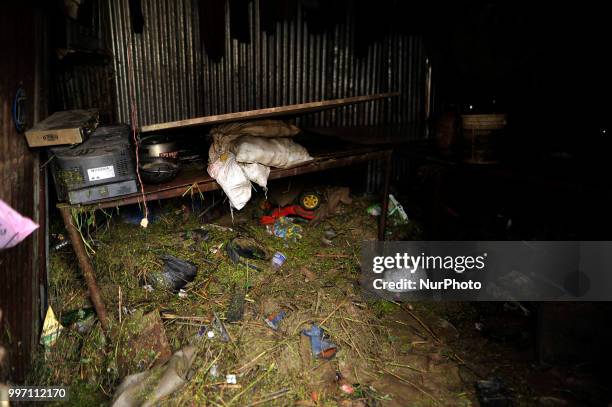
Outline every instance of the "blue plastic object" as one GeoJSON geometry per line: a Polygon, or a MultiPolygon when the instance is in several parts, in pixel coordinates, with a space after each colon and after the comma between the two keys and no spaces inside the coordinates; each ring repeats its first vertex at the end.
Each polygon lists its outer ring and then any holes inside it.
{"type": "Polygon", "coordinates": [[[317,357],[327,359],[331,359],[335,355],[337,350],[337,346],[328,340],[323,329],[316,324],[312,324],[311,328],[307,330],[302,330],[302,335],[310,337],[310,341],[312,353],[317,357]]]}
{"type": "Polygon", "coordinates": [[[281,310],[281,311],[275,314],[273,314],[264,319],[265,323],[271,328],[274,330],[277,330],[280,322],[284,318],[286,314],[284,310],[281,310]]]}

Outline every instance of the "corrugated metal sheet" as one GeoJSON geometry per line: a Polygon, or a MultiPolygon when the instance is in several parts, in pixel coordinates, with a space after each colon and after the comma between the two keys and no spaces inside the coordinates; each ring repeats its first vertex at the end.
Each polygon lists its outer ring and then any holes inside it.
{"type": "Polygon", "coordinates": [[[120,0],[113,2],[108,2],[115,71],[115,78],[118,119],[123,122],[130,122],[130,86],[134,91],[139,111],[139,121],[140,125],[192,117],[202,114],[202,57],[195,11],[195,6],[191,0],[149,0],[142,1],[145,26],[143,34],[133,34],[129,14],[128,0],[120,0]],[[134,73],[134,83],[130,82],[128,71],[129,44],[133,44],[131,52],[134,73]]]}
{"type": "MultiPolygon", "coordinates": [[[[14,94],[20,85],[25,88],[27,96],[28,121],[31,125],[37,110],[34,103],[39,100],[36,96],[35,67],[36,33],[40,26],[28,1],[7,5],[0,14],[0,47],[3,53],[0,62],[0,143],[0,198],[22,214],[40,223],[38,207],[40,195],[39,184],[40,177],[38,155],[35,151],[28,149],[23,135],[17,133],[13,124],[11,110],[14,94]]],[[[0,251],[0,307],[3,312],[3,319],[0,325],[0,342],[9,350],[8,371],[0,369],[0,382],[5,374],[17,381],[23,379],[38,338],[39,330],[39,266],[44,263],[44,255],[41,251],[40,239],[44,239],[44,221],[42,231],[37,231],[14,248],[0,251]]]]}
{"type": "Polygon", "coordinates": [[[65,32],[63,39],[55,45],[57,49],[53,56],[52,76],[50,95],[50,111],[78,109],[98,108],[111,122],[115,115],[115,80],[113,59],[109,48],[110,40],[109,20],[107,2],[103,0],[91,0],[92,11],[90,21],[84,22],[77,22],[65,16],[57,17],[55,29],[63,28],[65,32]]]}
{"type": "Polygon", "coordinates": [[[229,11],[225,16],[225,55],[219,60],[213,60],[204,51],[201,43],[197,0],[143,0],[144,33],[132,34],[127,0],[119,0],[108,4],[116,77],[118,120],[129,121],[129,88],[134,89],[139,109],[139,121],[141,125],[207,115],[390,91],[400,91],[402,96],[391,101],[375,102],[309,115],[298,119],[298,124],[304,126],[351,126],[387,123],[404,123],[423,119],[425,98],[425,57],[420,37],[394,33],[371,45],[364,56],[358,57],[353,46],[356,33],[355,17],[350,13],[332,29],[319,33],[311,33],[298,1],[295,18],[277,22],[273,33],[261,29],[260,0],[248,2],[250,42],[243,43],[231,38],[229,11]],[[128,46],[133,43],[132,54],[135,74],[134,83],[130,83],[128,72],[128,46]]]}
{"type": "Polygon", "coordinates": [[[67,61],[60,64],[54,76],[52,92],[51,110],[56,111],[64,110],[97,108],[112,119],[115,112],[114,96],[115,98],[113,68],[111,64],[98,63],[94,64],[86,63],[75,63],[67,61]]]}

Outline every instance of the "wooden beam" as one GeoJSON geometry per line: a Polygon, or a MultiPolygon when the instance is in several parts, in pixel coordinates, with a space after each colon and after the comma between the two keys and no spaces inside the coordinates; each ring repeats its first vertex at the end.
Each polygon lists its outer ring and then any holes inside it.
{"type": "Polygon", "coordinates": [[[147,125],[141,127],[141,133],[172,129],[182,128],[200,125],[211,125],[237,121],[258,119],[284,115],[316,112],[328,109],[335,108],[351,104],[360,103],[383,99],[398,96],[398,92],[387,93],[359,96],[298,104],[260,109],[247,111],[208,116],[163,123],[147,125]]]}

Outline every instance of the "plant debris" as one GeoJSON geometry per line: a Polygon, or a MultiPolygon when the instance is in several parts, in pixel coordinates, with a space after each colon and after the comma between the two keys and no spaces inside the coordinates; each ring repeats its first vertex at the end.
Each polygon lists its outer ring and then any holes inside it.
{"type": "MultiPolygon", "coordinates": [[[[37,359],[31,381],[39,384],[70,385],[75,405],[96,405],[109,402],[117,391],[117,400],[123,397],[118,389],[126,375],[151,372],[159,379],[181,349],[194,350],[188,366],[189,375],[179,374],[180,390],[155,401],[161,405],[314,405],[313,393],[319,405],[380,405],[381,401],[396,405],[432,405],[432,395],[438,405],[465,405],[465,391],[476,401],[473,383],[464,386],[457,374],[457,362],[448,359],[432,364],[428,355],[444,353],[445,345],[414,320],[404,326],[395,322],[402,309],[387,301],[369,302],[361,296],[357,282],[359,278],[359,245],[364,240],[376,240],[378,220],[368,215],[366,209],[373,202],[356,197],[350,203],[345,199],[335,208],[336,214],[317,225],[304,224],[302,239],[285,241],[269,234],[249,214],[257,208],[254,199],[232,219],[229,213],[212,224],[202,224],[196,213],[183,220],[183,212],[170,208],[159,210],[159,219],[146,229],[122,222],[119,217],[108,215],[106,224],[90,232],[99,243],[92,258],[105,305],[116,334],[109,340],[105,339],[98,322],[84,335],[69,329],[61,333],[46,359],[37,359]],[[125,339],[136,340],[137,321],[147,315],[162,316],[155,331],[166,336],[169,352],[147,351],[125,366],[126,349],[146,349],[125,339]],[[181,279],[186,296],[179,297],[173,290],[142,290],[142,284],[164,269],[166,255],[198,270],[181,279]],[[333,344],[323,342],[322,350],[335,349],[333,359],[315,358],[310,343],[312,336],[301,335],[303,331],[312,332],[313,324],[328,334],[333,344]],[[286,253],[281,269],[273,266],[270,253],[286,253]],[[333,246],[321,246],[321,238],[333,239],[333,246]],[[387,371],[418,386],[420,391],[391,375],[387,371]],[[233,257],[240,242],[239,262],[233,257]],[[258,243],[248,248],[241,244],[247,241],[258,243]]],[[[68,311],[91,306],[71,251],[56,251],[50,257],[50,303],[60,319],[68,311]]],[[[144,396],[166,394],[155,387],[160,382],[147,377],[144,396]]]]}

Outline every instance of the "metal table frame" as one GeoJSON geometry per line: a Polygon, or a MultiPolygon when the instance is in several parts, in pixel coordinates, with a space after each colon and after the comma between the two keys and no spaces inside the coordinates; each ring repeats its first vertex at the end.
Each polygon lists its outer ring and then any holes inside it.
{"type": "MultiPolygon", "coordinates": [[[[315,156],[314,160],[288,169],[271,169],[269,179],[277,179],[349,166],[374,160],[384,160],[384,172],[382,196],[382,210],[378,226],[378,240],[384,240],[388,205],[388,193],[392,161],[392,150],[368,147],[331,153],[315,156]]],[[[96,280],[94,270],[87,253],[81,236],[72,219],[72,209],[91,210],[116,207],[143,202],[143,196],[140,192],[120,197],[103,200],[84,205],[73,205],[62,203],[56,205],[60,211],[80,268],[83,274],[87,285],[90,298],[97,314],[103,330],[107,333],[109,327],[107,313],[96,280]]],[[[202,173],[195,177],[178,179],[166,184],[145,187],[144,200],[148,201],[179,197],[196,187],[203,193],[221,188],[209,175],[202,173]]]]}

